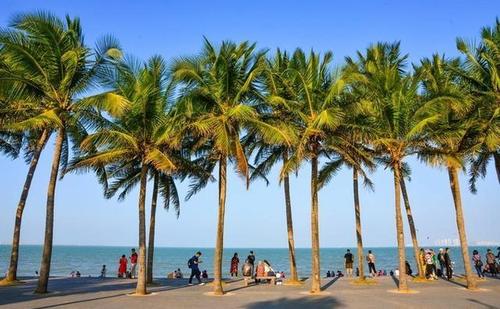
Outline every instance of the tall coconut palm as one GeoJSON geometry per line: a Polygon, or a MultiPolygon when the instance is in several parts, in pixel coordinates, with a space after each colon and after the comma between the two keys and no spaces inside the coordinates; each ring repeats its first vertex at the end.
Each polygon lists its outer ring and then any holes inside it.
{"type": "Polygon", "coordinates": [[[426,111],[420,116],[429,119],[425,124],[424,135],[428,142],[427,147],[422,147],[419,152],[419,157],[428,164],[445,166],[448,171],[449,178],[456,214],[456,221],[461,247],[467,285],[468,289],[474,289],[476,284],[470,263],[459,181],[458,170],[464,168],[467,161],[480,144],[475,137],[478,125],[474,117],[477,107],[473,103],[472,95],[460,82],[455,74],[460,66],[460,60],[446,60],[443,56],[435,55],[430,59],[423,59],[418,70],[422,80],[422,86],[427,107],[426,111]]]}
{"type": "Polygon", "coordinates": [[[298,116],[298,140],[293,147],[291,156],[285,163],[281,172],[281,177],[287,173],[298,169],[303,160],[311,160],[311,210],[312,282],[310,292],[314,294],[321,292],[320,256],[319,239],[319,207],[318,196],[319,184],[318,180],[319,158],[324,152],[324,143],[329,131],[334,131],[339,125],[344,116],[341,110],[336,104],[336,98],[342,88],[342,82],[336,79],[330,68],[332,55],[329,51],[322,57],[313,51],[307,56],[302,50],[297,49],[292,56],[290,67],[291,77],[294,82],[296,100],[298,104],[295,112],[298,116]]]}
{"type": "Polygon", "coordinates": [[[498,180],[500,184],[500,148],[499,144],[500,134],[500,74],[498,69],[500,64],[500,21],[497,19],[494,27],[485,27],[481,29],[481,39],[479,45],[468,44],[462,39],[457,39],[457,48],[465,57],[465,61],[464,66],[455,70],[454,73],[460,76],[461,82],[467,86],[474,95],[474,99],[476,107],[473,117],[476,123],[476,129],[475,135],[481,145],[471,158],[470,171],[470,188],[472,192],[476,192],[476,181],[478,177],[484,177],[486,173],[488,164],[491,159],[494,163],[498,180]]]}
{"type": "Polygon", "coordinates": [[[210,172],[218,163],[219,200],[216,241],[214,259],[214,279],[213,286],[215,295],[223,295],[222,280],[222,265],[224,230],[228,161],[234,160],[238,173],[246,179],[248,186],[249,174],[249,169],[244,147],[240,139],[241,132],[246,128],[258,129],[266,142],[278,144],[286,141],[286,135],[278,129],[261,121],[257,112],[253,106],[259,100],[260,96],[258,81],[263,69],[264,59],[264,52],[255,52],[255,44],[244,43],[223,42],[221,46],[216,48],[205,38],[203,50],[199,56],[177,59],[172,68],[173,79],[177,81],[180,94],[176,108],[178,114],[183,116],[186,123],[185,130],[182,136],[196,141],[195,148],[196,154],[207,159],[210,172]]]}
{"type": "MultiPolygon", "coordinates": [[[[345,116],[343,123],[335,132],[326,139],[325,146],[329,161],[324,165],[319,174],[319,187],[321,188],[331,181],[342,166],[346,166],[352,169],[353,189],[353,197],[355,217],[355,226],[357,245],[357,251],[359,274],[359,281],[365,281],[361,217],[361,208],[359,196],[359,177],[362,176],[365,186],[373,190],[373,184],[366,174],[365,169],[372,171],[375,169],[374,152],[369,146],[370,139],[377,135],[374,133],[376,129],[374,113],[358,93],[359,89],[352,87],[347,87],[351,90],[347,93],[344,93],[341,106],[345,116]]],[[[343,78],[347,81],[350,77],[346,76],[343,78]]]]}
{"type": "Polygon", "coordinates": [[[99,118],[96,108],[116,107],[108,111],[119,110],[119,102],[107,103],[100,100],[88,100],[82,97],[96,84],[97,79],[110,58],[119,57],[120,53],[116,43],[110,36],[99,43],[97,48],[94,52],[85,45],[79,18],[72,19],[68,15],[64,21],[49,13],[40,12],[32,14],[21,14],[12,19],[9,29],[4,29],[0,34],[1,51],[3,60],[0,66],[0,78],[9,81],[17,92],[17,96],[29,102],[39,102],[28,113],[28,117],[8,126],[12,130],[23,131],[38,130],[57,131],[47,195],[45,237],[39,278],[36,292],[43,293],[47,291],[52,249],[56,184],[60,169],[64,170],[67,166],[70,142],[78,143],[85,135],[89,125],[99,118]]]}
{"type": "MultiPolygon", "coordinates": [[[[372,140],[373,148],[390,164],[394,178],[394,187],[397,243],[398,243],[399,269],[404,271],[406,258],[400,196],[401,196],[401,168],[405,157],[414,153],[416,148],[423,143],[417,132],[422,125],[417,118],[421,105],[417,95],[418,81],[415,77],[405,73],[405,65],[407,56],[401,56],[398,43],[391,44],[385,43],[377,43],[367,49],[366,54],[358,53],[357,62],[350,58],[346,59],[348,70],[353,74],[359,75],[363,86],[368,89],[366,99],[372,103],[377,115],[377,122],[380,127],[378,131],[379,136],[372,140]]],[[[398,290],[403,291],[408,290],[406,273],[400,270],[398,290]]]]}
{"type": "MultiPolygon", "coordinates": [[[[295,138],[295,126],[298,120],[294,110],[297,106],[297,101],[294,101],[294,82],[289,70],[290,58],[286,52],[282,52],[278,49],[272,59],[268,59],[264,75],[265,99],[259,111],[262,120],[275,126],[283,128],[288,131],[290,137],[295,138]]],[[[270,183],[265,176],[270,172],[271,168],[281,161],[285,165],[291,152],[291,148],[284,145],[272,145],[263,143],[261,139],[251,132],[245,136],[245,144],[248,144],[248,152],[251,153],[256,149],[255,162],[256,165],[250,178],[252,180],[259,178],[265,178],[268,185],[270,183]]],[[[291,196],[290,195],[290,188],[289,173],[285,172],[280,180],[283,184],[285,204],[285,212],[289,254],[290,276],[286,284],[298,284],[299,280],[297,272],[296,257],[294,239],[291,196]]]]}
{"type": "MultiPolygon", "coordinates": [[[[21,93],[17,93],[11,83],[7,80],[3,80],[0,87],[0,152],[15,159],[24,147],[25,158],[29,165],[28,171],[17,207],[14,228],[9,267],[7,275],[3,282],[7,283],[11,283],[17,280],[17,269],[19,256],[20,234],[21,230],[22,218],[28,195],[40,155],[49,137],[49,131],[44,129],[26,132],[18,132],[9,130],[10,125],[28,117],[30,112],[33,116],[35,103],[26,102],[24,97],[20,97],[21,93]]],[[[8,52],[0,53],[0,64],[8,58],[8,52]]]]}
{"type": "Polygon", "coordinates": [[[113,119],[110,126],[99,130],[85,139],[80,145],[84,152],[90,152],[73,163],[73,168],[80,168],[106,166],[110,178],[114,179],[107,192],[107,196],[112,196],[118,189],[122,190],[119,197],[123,199],[138,182],[139,186],[138,210],[139,254],[138,262],[139,268],[136,290],[137,295],[147,295],[146,276],[146,229],[145,206],[148,174],[151,170],[153,175],[160,173],[157,185],[163,184],[163,192],[169,195],[163,199],[167,202],[174,197],[167,193],[170,183],[170,179],[165,180],[161,174],[169,175],[177,170],[176,158],[172,153],[178,147],[170,142],[173,133],[171,121],[166,112],[166,95],[167,72],[164,61],[161,57],[156,56],[149,59],[147,63],[141,64],[131,59],[119,64],[113,78],[107,82],[115,95],[124,99],[128,104],[127,112],[113,119]]]}

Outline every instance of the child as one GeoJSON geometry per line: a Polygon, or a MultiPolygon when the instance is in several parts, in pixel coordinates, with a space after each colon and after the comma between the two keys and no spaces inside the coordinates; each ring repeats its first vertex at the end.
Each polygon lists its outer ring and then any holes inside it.
{"type": "Polygon", "coordinates": [[[106,277],[106,271],[107,273],[106,266],[107,265],[102,265],[101,274],[102,275],[99,277],[104,278],[106,277]]]}

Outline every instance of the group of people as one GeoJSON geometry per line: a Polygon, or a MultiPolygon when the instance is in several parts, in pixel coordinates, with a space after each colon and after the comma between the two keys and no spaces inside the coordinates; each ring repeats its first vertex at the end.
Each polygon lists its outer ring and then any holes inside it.
{"type": "MultiPolygon", "coordinates": [[[[353,276],[353,272],[354,256],[348,248],[344,256],[344,263],[346,271],[346,276],[352,278],[353,276]]],[[[368,266],[370,275],[373,277],[380,275],[383,275],[383,272],[377,272],[375,265],[376,260],[375,256],[372,251],[373,250],[369,250],[366,259],[368,266]]],[[[330,277],[334,277],[336,273],[332,271],[330,274],[330,277]]],[[[356,276],[360,276],[358,267],[356,270],[356,276]]],[[[339,271],[337,271],[337,276],[341,275],[342,276],[344,275],[339,271]]],[[[327,273],[327,278],[328,276],[328,271],[327,273]]]]}
{"type": "Polygon", "coordinates": [[[420,261],[424,268],[425,273],[425,277],[430,280],[436,280],[441,277],[446,279],[451,280],[453,276],[453,263],[451,259],[450,252],[450,248],[439,248],[437,255],[433,249],[425,249],[421,248],[420,251],[420,261]]]}
{"type": "MultiPolygon", "coordinates": [[[[138,254],[137,254],[135,249],[133,248],[132,247],[130,256],[128,260],[126,256],[127,255],[122,255],[119,261],[118,276],[118,278],[126,278],[135,279],[136,277],[136,269],[138,258],[138,254]],[[128,269],[128,262],[130,259],[130,269],[128,269]]],[[[103,265],[103,269],[105,270],[105,265],[103,265]]],[[[101,274],[102,276],[102,272],[101,270],[101,274]]]]}
{"type": "MultiPolygon", "coordinates": [[[[421,248],[419,257],[424,269],[426,278],[430,280],[436,280],[440,277],[450,280],[453,275],[453,263],[450,256],[449,248],[439,248],[437,255],[433,249],[427,249],[421,248]]],[[[256,256],[251,250],[242,267],[242,275],[245,277],[250,277],[254,278],[275,276],[279,281],[285,278],[285,273],[275,271],[267,260],[259,261],[255,267],[256,256]]],[[[477,250],[473,251],[472,261],[479,277],[483,278],[486,273],[490,274],[496,278],[500,270],[500,247],[497,247],[498,252],[496,256],[491,249],[487,250],[484,264],[481,256],[477,250]]],[[[124,254],[119,261],[118,278],[135,278],[138,256],[135,249],[131,249],[131,254],[128,260],[124,254]],[[130,269],[128,270],[127,266],[130,259],[130,269]]],[[[192,285],[193,278],[197,279],[199,284],[203,285],[202,278],[208,278],[208,274],[206,270],[200,272],[199,265],[202,262],[200,258],[202,254],[199,250],[195,255],[188,260],[188,267],[192,270],[187,284],[192,285]]],[[[366,259],[368,266],[369,272],[372,277],[388,275],[385,270],[381,270],[377,271],[375,266],[376,260],[374,253],[369,249],[366,259]]],[[[348,248],[343,258],[347,277],[353,277],[354,256],[348,248]]],[[[234,253],[230,263],[230,277],[238,277],[240,260],[239,259],[238,253],[234,253]]],[[[167,278],[173,278],[180,279],[185,277],[179,268],[167,275],[167,278]]],[[[327,271],[326,277],[342,277],[345,275],[339,270],[336,271],[327,271]]],[[[405,271],[407,275],[412,275],[413,272],[407,260],[405,271]]],[[[106,265],[103,265],[101,272],[101,278],[106,278],[106,265]]],[[[355,276],[360,277],[359,268],[356,268],[355,276]]],[[[395,272],[391,271],[391,275],[395,274],[399,276],[399,271],[397,268],[395,272]]],[[[79,277],[79,272],[72,272],[72,276],[79,277]]]]}
{"type": "Polygon", "coordinates": [[[485,274],[489,274],[493,277],[497,277],[500,270],[500,246],[497,249],[497,255],[495,256],[491,249],[487,249],[485,257],[485,263],[482,262],[481,256],[477,250],[474,250],[472,260],[477,273],[479,278],[484,278],[485,274]]]}

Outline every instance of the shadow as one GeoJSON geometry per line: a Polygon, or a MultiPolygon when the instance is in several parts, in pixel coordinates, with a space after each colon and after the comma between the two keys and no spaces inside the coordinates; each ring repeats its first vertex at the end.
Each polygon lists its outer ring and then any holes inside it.
{"type": "Polygon", "coordinates": [[[276,300],[264,301],[253,303],[246,306],[246,308],[251,309],[280,309],[284,308],[291,309],[297,308],[298,309],[308,308],[321,309],[333,308],[342,306],[342,303],[336,299],[332,297],[327,296],[325,297],[316,296],[312,297],[305,297],[296,299],[282,298],[276,300]]]}
{"type": "Polygon", "coordinates": [[[391,277],[393,280],[397,288],[399,288],[399,280],[395,275],[391,275],[391,277]]]}
{"type": "Polygon", "coordinates": [[[450,283],[464,288],[467,288],[467,285],[453,280],[453,279],[450,280],[444,279],[442,281],[450,283]]]}
{"type": "Polygon", "coordinates": [[[499,309],[500,307],[495,306],[487,304],[475,299],[467,299],[468,301],[483,307],[490,309],[499,309]]]}
{"type": "Polygon", "coordinates": [[[99,300],[108,299],[123,296],[127,295],[126,293],[123,293],[114,295],[108,296],[106,296],[88,299],[80,300],[76,301],[66,302],[58,304],[43,306],[37,307],[33,307],[33,309],[40,309],[53,308],[62,306],[66,306],[78,304],[88,302],[99,300]]]}
{"type": "MultiPolygon", "coordinates": [[[[51,278],[49,282],[49,293],[45,294],[33,294],[37,283],[37,278],[31,278],[25,281],[25,284],[0,288],[0,305],[24,302],[34,300],[72,295],[120,292],[120,294],[106,295],[101,298],[122,296],[134,292],[137,280],[129,279],[107,278],[106,279],[81,277],[83,278],[51,278]]],[[[151,292],[157,292],[170,291],[179,289],[196,287],[196,285],[188,286],[188,279],[158,279],[158,286],[147,288],[151,292]]],[[[98,300],[102,298],[84,300],[86,301],[98,300]]],[[[206,284],[211,280],[205,280],[206,284]]]]}
{"type": "Polygon", "coordinates": [[[224,291],[228,293],[249,288],[256,286],[258,286],[254,284],[250,284],[247,286],[242,285],[244,286],[242,286],[230,289],[224,289],[224,291]]]}
{"type": "Polygon", "coordinates": [[[325,290],[334,284],[339,278],[340,277],[335,277],[335,278],[331,280],[320,288],[321,291],[324,291],[325,290]]]}

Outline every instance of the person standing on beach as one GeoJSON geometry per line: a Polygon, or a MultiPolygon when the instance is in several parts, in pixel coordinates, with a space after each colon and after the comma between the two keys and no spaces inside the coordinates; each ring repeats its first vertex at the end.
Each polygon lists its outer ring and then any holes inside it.
{"type": "Polygon", "coordinates": [[[452,264],[449,252],[449,248],[446,248],[444,252],[444,259],[446,271],[446,275],[448,280],[451,280],[453,275],[452,272],[452,264]]]}
{"type": "Polygon", "coordinates": [[[347,249],[347,251],[345,255],[344,254],[344,259],[346,271],[346,276],[352,278],[353,276],[353,259],[354,259],[353,255],[350,251],[350,249],[347,249]]]}
{"type": "Polygon", "coordinates": [[[234,253],[234,255],[232,259],[231,260],[230,269],[230,273],[231,277],[236,276],[234,277],[238,277],[238,268],[239,262],[238,253],[234,253]]]}
{"type": "Polygon", "coordinates": [[[251,276],[255,275],[254,274],[255,268],[255,260],[256,258],[253,251],[250,251],[250,254],[248,255],[246,260],[245,263],[248,263],[251,267],[251,276]]]}
{"type": "Polygon", "coordinates": [[[368,254],[366,258],[368,263],[369,271],[369,273],[374,277],[376,276],[377,272],[375,266],[375,256],[370,249],[368,252],[368,254]]]}
{"type": "Polygon", "coordinates": [[[138,258],[138,254],[136,252],[134,248],[131,249],[130,264],[131,262],[130,275],[132,279],[135,279],[136,277],[136,267],[138,258]]]}
{"type": "Polygon", "coordinates": [[[472,257],[473,263],[479,278],[484,278],[484,275],[482,269],[483,263],[481,259],[481,257],[478,251],[477,250],[473,250],[473,255],[472,257]]]}
{"type": "Polygon", "coordinates": [[[199,250],[195,255],[188,260],[188,266],[191,270],[191,274],[188,283],[189,285],[193,285],[192,282],[193,277],[197,277],[195,278],[197,279],[199,284],[201,285],[205,284],[201,281],[200,275],[201,273],[199,269],[199,265],[202,261],[199,260],[199,258],[202,254],[199,250]]]}
{"type": "Polygon", "coordinates": [[[445,262],[444,255],[444,249],[442,248],[440,248],[437,257],[440,267],[440,270],[439,277],[444,277],[445,262]]]}
{"type": "Polygon", "coordinates": [[[486,256],[486,260],[490,272],[493,277],[497,277],[497,267],[495,259],[496,258],[491,249],[488,249],[487,252],[486,256]]]}
{"type": "Polygon", "coordinates": [[[248,263],[252,264],[253,267],[255,263],[255,259],[256,259],[253,251],[250,251],[250,253],[247,258],[248,263]]]}
{"type": "Polygon", "coordinates": [[[127,259],[125,255],[122,255],[122,256],[119,261],[118,277],[121,278],[122,278],[125,276],[127,269],[127,259]]]}
{"type": "Polygon", "coordinates": [[[101,274],[100,278],[105,278],[106,276],[106,271],[107,273],[106,266],[107,265],[102,265],[101,274]]]}

